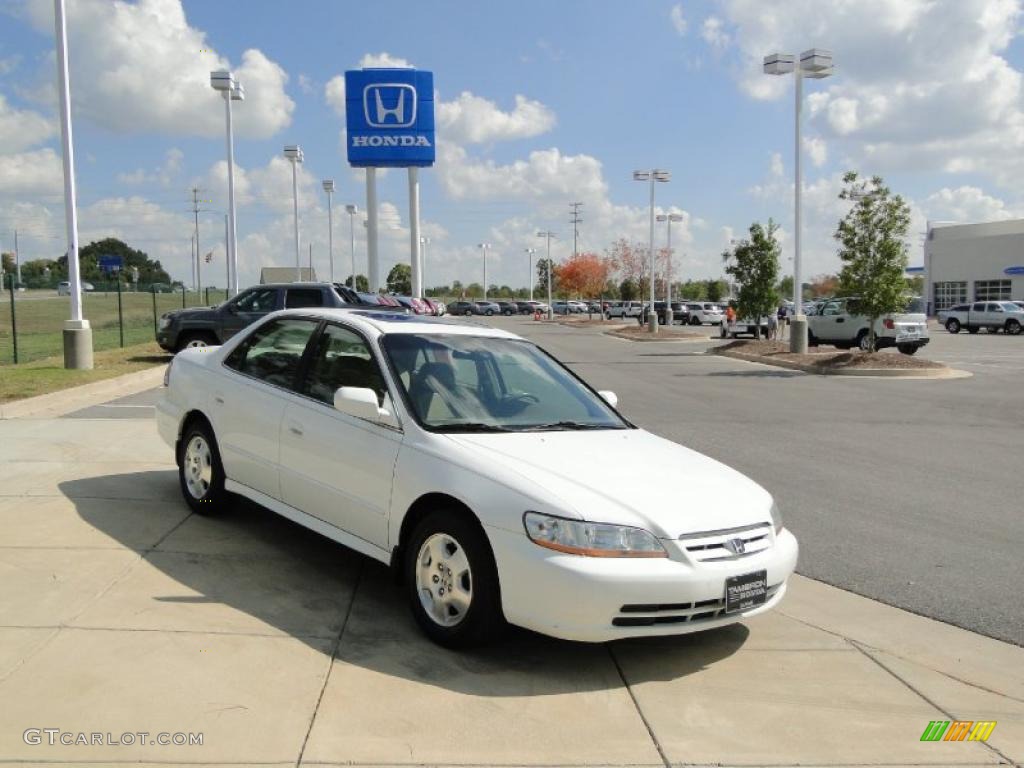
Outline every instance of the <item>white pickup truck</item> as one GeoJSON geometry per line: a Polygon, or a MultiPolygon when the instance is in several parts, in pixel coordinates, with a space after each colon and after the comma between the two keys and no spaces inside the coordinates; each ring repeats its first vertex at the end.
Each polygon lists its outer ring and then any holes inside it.
{"type": "MultiPolygon", "coordinates": [[[[823,301],[814,313],[807,316],[809,345],[831,344],[841,349],[848,349],[855,346],[865,351],[869,351],[869,319],[862,315],[851,314],[850,308],[855,305],[856,298],[836,298],[823,301]]],[[[915,297],[909,300],[904,312],[884,316],[877,319],[875,326],[875,350],[895,346],[901,353],[912,355],[930,341],[923,300],[915,297]]]]}
{"type": "Polygon", "coordinates": [[[643,311],[643,304],[638,301],[616,301],[608,304],[605,310],[605,315],[608,320],[614,317],[627,318],[635,318],[640,316],[643,311]]]}
{"type": "Polygon", "coordinates": [[[1020,334],[1024,325],[1024,308],[1014,302],[1006,301],[988,301],[957,305],[938,313],[939,320],[951,334],[959,333],[962,328],[973,334],[983,327],[994,333],[1003,329],[1007,334],[1016,335],[1020,334]]]}

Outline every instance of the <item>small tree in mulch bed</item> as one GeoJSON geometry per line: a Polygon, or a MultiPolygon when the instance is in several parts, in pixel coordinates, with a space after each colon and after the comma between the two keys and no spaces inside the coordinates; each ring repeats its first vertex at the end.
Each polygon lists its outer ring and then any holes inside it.
{"type": "Polygon", "coordinates": [[[751,225],[749,239],[744,239],[735,246],[731,254],[731,262],[725,271],[739,283],[738,312],[740,318],[748,317],[756,320],[755,339],[760,339],[761,318],[777,311],[779,296],[776,285],[778,281],[780,247],[775,235],[779,227],[770,218],[766,228],[757,222],[751,225]]]}
{"type": "Polygon", "coordinates": [[[839,199],[856,201],[855,205],[839,224],[834,236],[841,244],[839,256],[843,264],[839,277],[841,292],[847,296],[856,297],[851,310],[868,318],[869,350],[875,350],[875,324],[879,317],[902,310],[906,304],[908,289],[904,277],[908,262],[908,248],[906,238],[910,222],[910,208],[900,195],[893,196],[881,177],[875,176],[868,182],[858,182],[858,173],[848,171],[843,178],[844,186],[839,199]]]}

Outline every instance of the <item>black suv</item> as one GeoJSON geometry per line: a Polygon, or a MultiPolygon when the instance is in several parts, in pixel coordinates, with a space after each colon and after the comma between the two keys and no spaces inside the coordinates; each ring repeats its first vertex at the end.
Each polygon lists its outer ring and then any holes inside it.
{"type": "Polygon", "coordinates": [[[273,311],[291,308],[320,307],[354,307],[403,313],[408,311],[401,307],[375,305],[342,284],[307,282],[257,285],[242,291],[236,296],[214,307],[191,308],[171,311],[163,314],[159,321],[157,342],[165,351],[176,352],[187,347],[199,347],[221,344],[242,329],[273,311]]]}
{"type": "MultiPolygon", "coordinates": [[[[669,322],[669,317],[666,308],[666,302],[662,301],[655,301],[655,309],[658,319],[659,325],[669,325],[676,322],[681,322],[686,325],[689,319],[689,313],[684,303],[674,301],[671,303],[672,313],[672,323],[669,322]]],[[[648,303],[645,303],[641,315],[638,316],[638,320],[641,325],[647,325],[650,308],[648,303]]]]}

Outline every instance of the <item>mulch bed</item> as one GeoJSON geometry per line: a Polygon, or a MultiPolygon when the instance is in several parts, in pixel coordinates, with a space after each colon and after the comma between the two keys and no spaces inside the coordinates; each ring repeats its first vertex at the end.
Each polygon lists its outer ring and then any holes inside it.
{"type": "Polygon", "coordinates": [[[763,362],[771,363],[773,359],[793,363],[812,366],[822,371],[845,369],[880,370],[930,370],[946,368],[943,364],[932,361],[895,352],[884,351],[873,353],[868,353],[857,350],[837,350],[831,347],[814,347],[809,349],[807,354],[796,354],[789,352],[788,342],[760,340],[737,340],[712,348],[711,352],[718,354],[729,351],[764,358],[763,362]]]}

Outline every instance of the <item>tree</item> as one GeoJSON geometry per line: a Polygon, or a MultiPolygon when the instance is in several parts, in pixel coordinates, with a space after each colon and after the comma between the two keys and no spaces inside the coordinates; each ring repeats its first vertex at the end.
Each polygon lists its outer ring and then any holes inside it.
{"type": "MultiPolygon", "coordinates": [[[[541,294],[546,296],[548,285],[548,270],[549,260],[545,258],[537,259],[536,265],[537,275],[537,285],[535,289],[541,294]]],[[[552,278],[551,283],[553,296],[559,290],[558,275],[557,267],[552,270],[552,278]]],[[[553,263],[553,259],[550,263],[553,263]]]]}
{"type": "Polygon", "coordinates": [[[793,293],[794,279],[792,275],[787,275],[780,280],[778,287],[778,290],[782,298],[789,299],[794,295],[793,293]]]}
{"type": "MultiPolygon", "coordinates": [[[[117,238],[107,238],[92,242],[79,250],[79,259],[81,278],[88,281],[99,281],[112,278],[99,270],[98,262],[101,255],[120,256],[123,271],[130,274],[133,266],[139,270],[139,283],[171,283],[171,278],[158,260],[151,260],[146,253],[132,248],[117,238]]],[[[62,278],[67,278],[67,257],[65,253],[56,260],[56,268],[62,278]]]]}
{"type": "Polygon", "coordinates": [[[816,297],[827,297],[834,296],[839,288],[839,278],[837,275],[822,274],[811,277],[810,284],[811,293],[816,297]]]}
{"type": "Polygon", "coordinates": [[[0,253],[0,272],[5,273],[15,272],[16,268],[15,257],[13,253],[8,252],[0,253]]]}
{"type": "Polygon", "coordinates": [[[731,262],[725,270],[739,284],[738,313],[740,317],[749,317],[756,320],[755,339],[760,339],[760,325],[762,317],[777,310],[779,299],[776,286],[778,280],[780,247],[775,234],[779,228],[770,218],[766,228],[757,221],[749,229],[750,237],[739,242],[733,249],[731,262]]]}
{"type": "Polygon", "coordinates": [[[705,296],[708,301],[717,302],[722,300],[728,294],[729,287],[725,280],[717,279],[710,279],[705,281],[705,296]]]}
{"type": "Polygon", "coordinates": [[[634,300],[638,296],[639,290],[636,282],[629,278],[627,278],[622,280],[619,286],[619,293],[621,300],[626,301],[634,300]]]}
{"type": "Polygon", "coordinates": [[[707,282],[699,280],[687,280],[678,287],[677,295],[684,299],[696,301],[704,300],[707,296],[707,282]]]}
{"type": "Polygon", "coordinates": [[[411,267],[409,264],[399,263],[394,265],[387,275],[386,282],[387,292],[400,295],[409,295],[411,292],[411,267]]]}
{"type": "Polygon", "coordinates": [[[465,294],[467,298],[482,298],[483,294],[483,288],[481,284],[476,282],[474,282],[465,287],[465,294]]]}
{"type": "Polygon", "coordinates": [[[853,310],[868,318],[868,350],[875,350],[875,323],[879,317],[903,309],[907,296],[905,273],[908,263],[908,247],[905,239],[910,225],[910,208],[900,195],[893,196],[881,177],[875,176],[868,182],[858,183],[858,173],[850,171],[843,176],[844,187],[838,197],[843,200],[856,200],[855,204],[838,226],[834,236],[841,245],[839,256],[843,264],[839,277],[840,288],[843,293],[857,299],[853,310]]]}
{"type": "Polygon", "coordinates": [[[905,278],[906,280],[907,288],[909,293],[916,296],[923,295],[925,288],[925,281],[923,275],[913,275],[905,278]]]}
{"type": "Polygon", "coordinates": [[[576,253],[560,265],[556,266],[554,273],[560,285],[574,295],[590,298],[594,298],[600,294],[607,281],[609,270],[609,260],[601,257],[594,253],[576,253]]]}
{"type": "MultiPolygon", "coordinates": [[[[355,290],[362,292],[369,292],[369,284],[368,279],[365,275],[357,274],[355,279],[356,285],[355,290]]],[[[345,285],[351,288],[352,286],[352,276],[350,275],[345,281],[345,285]]]]}

